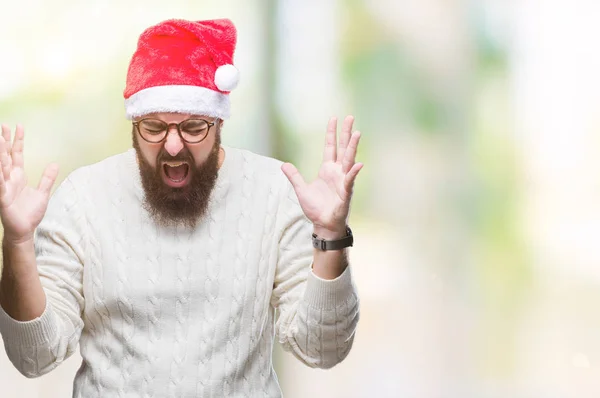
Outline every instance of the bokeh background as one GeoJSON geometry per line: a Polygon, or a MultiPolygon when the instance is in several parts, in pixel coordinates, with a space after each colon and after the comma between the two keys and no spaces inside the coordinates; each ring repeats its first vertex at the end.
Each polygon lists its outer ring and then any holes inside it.
{"type": "MultiPolygon", "coordinates": [[[[326,122],[331,115],[353,114],[363,135],[358,157],[365,165],[356,186],[351,219],[357,242],[350,254],[362,303],[362,315],[351,355],[342,364],[328,371],[308,369],[277,347],[274,358],[285,397],[396,397],[413,398],[599,397],[600,393],[600,49],[600,3],[589,0],[236,0],[225,1],[89,0],[0,0],[0,121],[26,127],[26,170],[35,185],[46,163],[57,161],[61,167],[60,180],[75,169],[131,147],[130,128],[124,117],[122,93],[127,65],[140,33],[150,25],[171,17],[194,19],[230,17],[240,30],[236,62],[243,75],[240,85],[231,95],[233,115],[224,129],[224,143],[294,162],[308,179],[313,179],[319,166],[326,122]]],[[[76,355],[50,374],[31,381],[20,375],[0,351],[0,397],[68,397],[80,357],[76,355]]]]}

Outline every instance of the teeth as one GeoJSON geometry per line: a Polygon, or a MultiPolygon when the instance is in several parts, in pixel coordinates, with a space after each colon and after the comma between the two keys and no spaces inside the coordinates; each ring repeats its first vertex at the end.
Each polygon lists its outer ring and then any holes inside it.
{"type": "Polygon", "coordinates": [[[165,164],[170,167],[177,167],[182,165],[186,163],[184,162],[166,162],[165,164]]]}

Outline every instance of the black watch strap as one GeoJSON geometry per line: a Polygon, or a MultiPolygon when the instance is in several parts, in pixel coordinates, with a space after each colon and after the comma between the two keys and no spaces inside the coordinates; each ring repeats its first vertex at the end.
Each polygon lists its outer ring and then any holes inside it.
{"type": "Polygon", "coordinates": [[[324,251],[335,250],[339,250],[353,245],[353,235],[351,229],[348,227],[346,227],[346,231],[347,235],[339,240],[326,240],[319,238],[316,234],[312,233],[312,243],[314,248],[324,251]]]}

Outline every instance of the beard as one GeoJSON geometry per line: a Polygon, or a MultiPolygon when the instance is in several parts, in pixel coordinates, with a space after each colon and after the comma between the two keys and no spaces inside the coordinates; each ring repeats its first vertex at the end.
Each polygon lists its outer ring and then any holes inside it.
{"type": "Polygon", "coordinates": [[[217,181],[219,166],[220,130],[217,126],[214,145],[208,157],[201,165],[197,166],[194,157],[185,146],[176,156],[172,156],[162,147],[156,159],[156,167],[152,166],[146,159],[141,151],[135,129],[133,131],[133,146],[136,150],[141,180],[145,195],[143,207],[157,224],[163,227],[183,226],[190,228],[195,228],[198,222],[206,215],[209,206],[211,194],[217,181]],[[162,166],[163,161],[181,161],[189,163],[190,182],[181,188],[170,187],[164,183],[162,173],[162,166]]]}

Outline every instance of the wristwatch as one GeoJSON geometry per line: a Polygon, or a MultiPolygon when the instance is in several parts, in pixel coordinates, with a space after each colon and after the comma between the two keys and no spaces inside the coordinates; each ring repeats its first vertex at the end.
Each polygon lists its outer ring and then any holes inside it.
{"type": "Polygon", "coordinates": [[[353,245],[353,237],[351,229],[347,225],[346,230],[346,236],[338,240],[326,240],[319,238],[316,234],[312,233],[312,241],[313,247],[322,251],[339,250],[353,245]]]}

